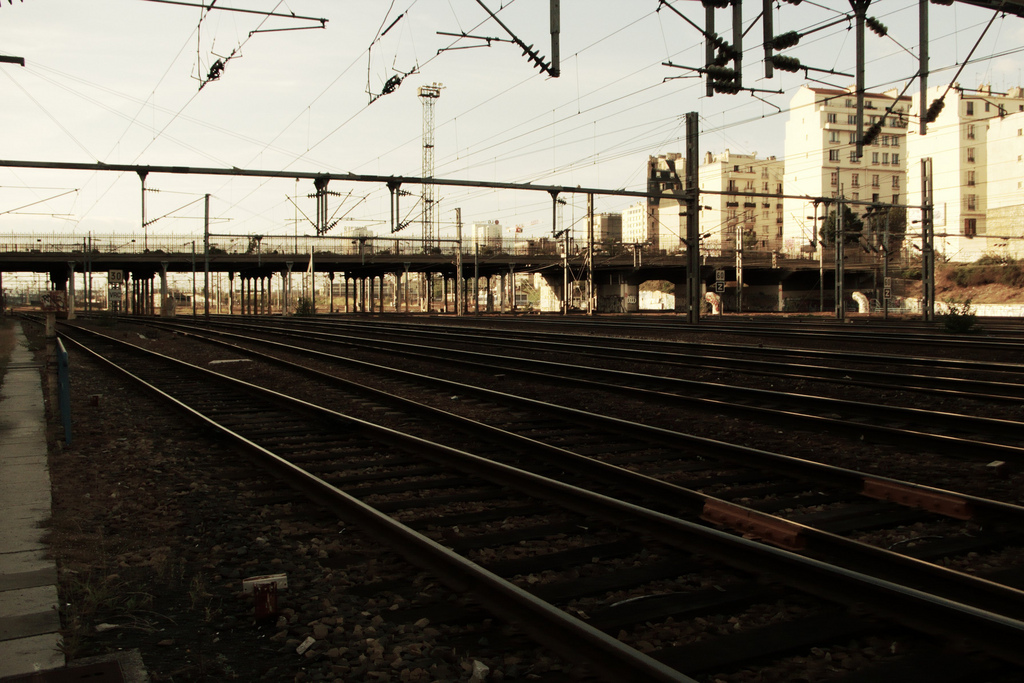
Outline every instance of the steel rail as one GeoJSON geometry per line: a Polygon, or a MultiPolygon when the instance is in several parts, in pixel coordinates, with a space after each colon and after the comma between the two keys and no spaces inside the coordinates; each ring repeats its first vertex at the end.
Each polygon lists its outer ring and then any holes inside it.
{"type": "Polygon", "coordinates": [[[615,488],[676,509],[685,501],[692,516],[727,510],[730,517],[748,522],[738,530],[783,547],[806,546],[856,564],[852,568],[884,578],[909,580],[919,589],[1014,618],[1024,618],[1024,591],[869,545],[598,460],[566,449],[330,374],[234,343],[239,341],[263,344],[282,351],[333,363],[349,364],[362,369],[465,394],[471,393],[492,402],[526,408],[584,426],[603,429],[668,447],[693,446],[710,455],[749,466],[768,466],[779,471],[843,486],[850,492],[878,500],[878,492],[887,492],[889,501],[899,496],[945,508],[959,519],[969,518],[979,521],[1024,524],[1024,507],[765,451],[699,437],[468,384],[379,365],[274,341],[220,332],[232,342],[189,331],[192,327],[169,323],[158,327],[178,330],[180,334],[232,350],[332,384],[336,384],[436,420],[442,420],[502,445],[516,444],[530,457],[546,465],[556,464],[615,488]]]}
{"type": "MultiPolygon", "coordinates": [[[[519,625],[541,644],[571,659],[582,659],[594,665],[596,674],[613,683],[638,679],[682,683],[696,682],[538,598],[337,488],[179,400],[138,376],[131,373],[74,338],[62,332],[61,336],[97,360],[126,376],[193,418],[225,435],[258,458],[262,464],[295,488],[338,515],[356,522],[390,544],[413,562],[434,572],[453,589],[460,592],[472,592],[476,599],[497,614],[519,625]]],[[[349,428],[356,426],[386,437],[388,441],[416,446],[423,453],[475,457],[421,440],[251,384],[153,352],[131,347],[136,350],[214,380],[224,382],[323,419],[342,422],[349,428]]],[[[118,340],[88,331],[109,342],[124,344],[118,340]]]]}
{"type": "MultiPolygon", "coordinates": [[[[1024,634],[1024,622],[970,606],[716,530],[422,439],[388,429],[90,331],[94,336],[123,349],[263,397],[312,416],[356,427],[390,444],[405,444],[421,455],[491,481],[554,501],[577,512],[610,521],[617,525],[691,552],[696,548],[711,557],[756,574],[769,573],[782,583],[834,599],[842,604],[866,603],[895,621],[932,634],[968,634],[977,645],[1007,661],[1024,664],[1019,645],[1024,634]]],[[[651,680],[692,681],[684,676],[542,601],[395,521],[202,414],[89,349],[90,354],[173,402],[176,406],[247,447],[284,478],[335,510],[363,519],[379,534],[410,546],[405,549],[443,577],[448,570],[457,574],[453,586],[464,590],[471,587],[480,600],[505,617],[522,620],[521,626],[554,650],[586,646],[599,675],[610,681],[632,680],[641,665],[651,680]],[[539,631],[527,620],[542,617],[547,625],[559,623],[553,632],[539,631]]],[[[62,337],[74,342],[65,332],[62,337]]]]}
{"type": "MultiPolygon", "coordinates": [[[[852,360],[871,365],[872,360],[850,354],[832,354],[847,364],[839,367],[782,361],[773,353],[774,361],[740,358],[701,352],[707,344],[686,342],[640,342],[619,337],[584,337],[544,333],[544,338],[530,337],[529,341],[539,350],[566,351],[582,356],[621,359],[627,354],[632,359],[681,367],[698,365],[702,370],[729,370],[792,379],[816,380],[875,388],[938,394],[987,401],[1024,401],[1024,383],[998,382],[966,378],[859,369],[852,366],[852,360]],[[666,351],[648,347],[668,347],[666,351]]],[[[518,334],[514,336],[480,328],[478,332],[443,330],[434,325],[399,325],[418,340],[429,338],[508,348],[513,343],[522,348],[523,337],[518,334]]],[[[395,327],[390,323],[382,324],[345,321],[337,324],[333,322],[325,327],[371,330],[384,329],[393,334],[395,327]]],[[[735,350],[755,356],[761,350],[731,346],[735,350]]],[[[886,356],[884,360],[898,362],[898,356],[886,356]]],[[[1024,374],[1024,364],[1019,369],[1024,374]]]]}
{"type": "MultiPolygon", "coordinates": [[[[921,430],[852,421],[831,415],[841,411],[875,419],[916,421],[923,425],[941,423],[943,428],[954,426],[977,433],[997,433],[1024,440],[1024,423],[906,407],[890,406],[788,392],[774,392],[755,388],[654,376],[582,365],[495,355],[478,352],[390,341],[374,338],[321,333],[320,341],[358,346],[379,352],[385,349],[399,351],[406,357],[453,363],[490,372],[501,369],[550,381],[567,382],[594,389],[626,392],[661,402],[683,403],[726,412],[740,412],[773,421],[847,434],[859,438],[865,434],[894,443],[921,446],[922,442],[955,454],[998,458],[1019,463],[1024,462],[1024,447],[930,432],[921,430]],[[753,398],[771,404],[786,400],[803,408],[831,414],[825,415],[791,409],[780,409],[738,402],[753,398]],[[663,390],[627,384],[637,380],[667,388],[663,390]],[[699,396],[691,392],[705,393],[716,392],[719,397],[699,396]],[[570,370],[579,374],[566,374],[570,370]]],[[[270,328],[286,332],[288,328],[270,328]]]]}
{"type": "MultiPolygon", "coordinates": [[[[540,340],[556,340],[569,338],[575,343],[598,346],[619,344],[645,348],[662,348],[682,354],[705,348],[776,357],[790,357],[794,355],[833,360],[837,363],[850,363],[897,362],[902,364],[973,372],[992,371],[1004,374],[1024,374],[1024,363],[951,359],[934,356],[911,356],[882,353],[873,348],[869,357],[861,353],[789,346],[760,348],[736,343],[701,341],[691,342],[674,339],[641,339],[604,335],[581,335],[569,333],[524,331],[518,318],[514,332],[516,341],[526,338],[540,340]]],[[[463,321],[454,329],[447,320],[443,330],[436,324],[380,319],[370,323],[356,319],[332,319],[321,321],[324,325],[371,326],[381,329],[405,328],[420,332],[451,333],[453,329],[482,336],[498,336],[510,334],[509,328],[474,326],[463,321]]],[[[855,328],[845,329],[844,342],[871,342],[879,340],[861,337],[855,328]]],[[[727,331],[713,329],[702,324],[699,331],[751,335],[748,327],[727,331]]],[[[603,319],[600,324],[581,322],[579,327],[605,329],[612,327],[623,327],[628,324],[614,322],[608,326],[603,319]]],[[[692,326],[674,328],[670,331],[692,331],[692,326]]],[[[1024,342],[1013,345],[1015,350],[1024,351],[1024,342]]],[[[805,337],[798,332],[792,336],[805,337]]]]}

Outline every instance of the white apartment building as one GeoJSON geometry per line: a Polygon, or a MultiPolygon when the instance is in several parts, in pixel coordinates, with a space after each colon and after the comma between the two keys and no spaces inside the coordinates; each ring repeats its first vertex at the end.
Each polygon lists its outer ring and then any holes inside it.
{"type": "Polygon", "coordinates": [[[642,244],[650,241],[649,229],[650,219],[646,200],[641,200],[627,208],[622,214],[622,242],[626,244],[642,244]]]}
{"type": "Polygon", "coordinates": [[[988,120],[988,152],[986,197],[988,206],[986,221],[986,235],[989,239],[989,251],[1003,254],[1017,258],[1024,258],[1024,111],[988,120]]]}
{"type": "Polygon", "coordinates": [[[703,237],[702,250],[711,253],[736,249],[740,243],[743,249],[769,252],[783,249],[783,203],[782,199],[784,170],[783,162],[773,157],[758,160],[755,154],[736,154],[727,149],[723,154],[714,155],[708,151],[698,169],[700,196],[700,233],[703,237]],[[738,192],[747,194],[717,194],[721,192],[738,192]],[[754,196],[768,194],[780,196],[776,197],[754,196]],[[704,194],[705,190],[715,194],[704,194]]]}
{"type": "MultiPolygon", "coordinates": [[[[907,118],[911,103],[911,97],[899,97],[896,89],[880,93],[864,93],[864,131],[877,122],[881,123],[881,132],[872,144],[864,147],[862,156],[857,156],[856,93],[853,86],[843,90],[813,88],[803,85],[790,102],[790,116],[785,127],[785,169],[783,180],[786,194],[812,197],[838,198],[841,194],[846,200],[887,204],[906,204],[907,118]]],[[[809,200],[795,198],[783,200],[783,251],[791,256],[807,250],[818,241],[814,231],[814,204],[809,200]]],[[[862,213],[867,204],[850,204],[854,213],[862,213]]],[[[825,209],[819,206],[818,215],[825,215],[825,209]]]]}
{"type": "MultiPolygon", "coordinates": [[[[942,85],[928,90],[922,104],[920,94],[914,97],[914,112],[919,114],[945,93],[944,107],[923,137],[915,127],[908,136],[909,152],[912,160],[908,168],[908,204],[920,206],[922,199],[922,175],[920,159],[932,158],[932,184],[934,216],[935,249],[943,259],[968,263],[988,253],[1006,253],[1020,255],[1024,250],[1018,239],[1024,234],[1024,224],[1010,220],[1013,206],[1022,202],[1017,182],[1021,180],[1019,158],[1024,153],[1017,129],[1022,128],[1020,112],[1024,111],[1024,90],[1018,86],[1005,93],[994,93],[988,85],[975,90],[964,90],[955,82],[947,94],[947,86],[942,85]]],[[[909,212],[911,220],[920,219],[920,209],[909,212]]],[[[921,231],[911,224],[907,231],[912,235],[921,231]]]]}

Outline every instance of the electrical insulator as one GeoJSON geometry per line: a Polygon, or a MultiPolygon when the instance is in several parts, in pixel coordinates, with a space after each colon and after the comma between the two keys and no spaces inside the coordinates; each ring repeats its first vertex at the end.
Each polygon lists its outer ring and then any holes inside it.
{"type": "Polygon", "coordinates": [[[950,6],[953,4],[954,0],[932,0],[930,1],[934,4],[946,6],[950,6]]]}
{"type": "Polygon", "coordinates": [[[724,94],[737,94],[742,88],[734,83],[719,81],[712,81],[711,83],[712,89],[716,92],[724,94]]]}
{"type": "Polygon", "coordinates": [[[776,50],[782,50],[797,45],[801,37],[800,34],[795,31],[791,31],[777,35],[772,39],[771,44],[772,48],[776,50]]]}
{"type": "Polygon", "coordinates": [[[864,145],[869,145],[873,143],[881,132],[882,125],[881,120],[870,126],[870,127],[865,133],[862,143],[864,145]]]}
{"type": "Polygon", "coordinates": [[[935,121],[944,107],[944,100],[940,98],[933,101],[929,107],[925,115],[924,120],[925,123],[931,123],[935,121]]]}
{"type": "Polygon", "coordinates": [[[714,80],[722,80],[722,81],[735,79],[736,75],[736,71],[734,69],[714,65],[706,67],[706,72],[709,77],[714,80]]]}
{"type": "Polygon", "coordinates": [[[865,22],[869,29],[878,35],[883,37],[887,35],[888,30],[886,26],[873,17],[866,17],[865,22]]]}
{"type": "Polygon", "coordinates": [[[770,62],[777,68],[783,71],[796,72],[803,68],[799,59],[794,58],[781,55],[773,55],[770,62]]]}

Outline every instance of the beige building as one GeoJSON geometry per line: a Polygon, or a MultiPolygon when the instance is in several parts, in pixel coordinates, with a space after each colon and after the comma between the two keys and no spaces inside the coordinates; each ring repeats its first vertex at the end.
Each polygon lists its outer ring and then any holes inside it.
{"type": "Polygon", "coordinates": [[[703,237],[701,248],[708,253],[719,253],[723,250],[735,250],[739,239],[744,250],[772,252],[781,250],[783,238],[783,186],[784,164],[774,157],[759,159],[755,155],[735,154],[727,150],[721,154],[706,153],[698,171],[701,210],[700,217],[700,232],[703,237]],[[780,195],[776,197],[766,197],[757,195],[780,195]],[[724,192],[742,194],[717,194],[724,192]],[[704,194],[705,190],[716,194],[704,194]]]}
{"type": "Polygon", "coordinates": [[[600,213],[594,215],[594,239],[596,243],[612,244],[623,241],[623,218],[622,214],[616,213],[600,213]]]}
{"type": "MultiPolygon", "coordinates": [[[[1019,205],[1021,189],[1016,185],[1022,178],[1019,160],[1024,151],[1018,129],[1024,127],[1019,112],[1024,111],[1024,90],[1018,86],[1005,93],[993,93],[988,85],[975,90],[964,90],[955,83],[945,96],[944,107],[923,137],[916,129],[911,130],[908,140],[911,162],[908,168],[908,204],[920,206],[922,200],[920,159],[932,158],[932,183],[934,215],[935,248],[942,258],[960,262],[972,261],[988,253],[1022,253],[1024,246],[1015,243],[1024,232],[1024,226],[1013,220],[1014,206],[1019,205]]],[[[922,107],[919,95],[914,97],[914,114],[925,110],[947,90],[943,85],[928,90],[922,107]]],[[[920,218],[920,209],[908,211],[912,221],[920,218]]],[[[921,232],[912,224],[908,231],[911,235],[921,232]]]]}
{"type": "Polygon", "coordinates": [[[986,220],[986,235],[989,239],[989,250],[1017,258],[1024,258],[1024,110],[1009,115],[989,120],[988,141],[987,183],[986,190],[988,209],[986,220]]]}
{"type": "MultiPolygon", "coordinates": [[[[813,88],[801,87],[790,103],[790,116],[785,127],[785,165],[784,182],[786,194],[811,197],[837,198],[841,195],[852,202],[906,204],[907,130],[911,97],[899,97],[896,89],[880,93],[865,93],[864,133],[875,123],[881,123],[880,132],[872,144],[863,147],[863,155],[857,156],[856,95],[854,86],[843,90],[813,88]]],[[[784,199],[782,251],[795,255],[817,243],[812,216],[816,211],[810,199],[784,199]]],[[[854,213],[862,213],[867,205],[850,204],[854,213]]],[[[825,208],[818,208],[818,215],[825,215],[825,208]]]]}

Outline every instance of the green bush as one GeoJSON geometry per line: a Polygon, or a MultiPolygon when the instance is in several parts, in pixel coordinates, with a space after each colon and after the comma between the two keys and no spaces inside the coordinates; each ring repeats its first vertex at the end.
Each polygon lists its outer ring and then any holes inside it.
{"type": "Polygon", "coordinates": [[[311,316],[315,315],[315,306],[313,300],[308,297],[299,297],[297,302],[296,311],[296,315],[301,316],[311,316]]]}
{"type": "Polygon", "coordinates": [[[971,300],[967,299],[962,301],[957,299],[948,299],[945,302],[948,307],[948,312],[940,315],[942,321],[946,330],[951,333],[960,334],[975,331],[976,315],[971,305],[971,300]]]}

